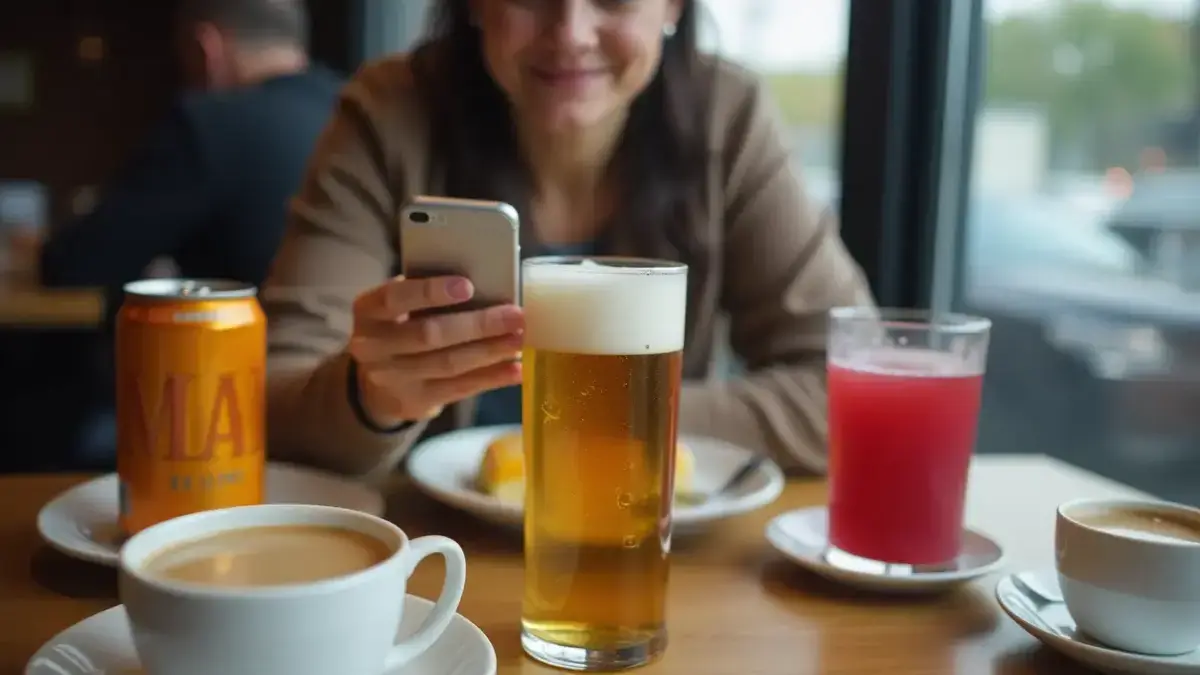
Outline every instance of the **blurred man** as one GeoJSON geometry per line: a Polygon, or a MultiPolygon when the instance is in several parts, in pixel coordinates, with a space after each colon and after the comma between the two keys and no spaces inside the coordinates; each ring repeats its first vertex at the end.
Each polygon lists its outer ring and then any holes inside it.
{"type": "MultiPolygon", "coordinates": [[[[65,224],[43,245],[39,271],[45,285],[99,287],[107,291],[109,320],[116,314],[123,284],[140,278],[153,260],[170,257],[183,277],[226,278],[258,284],[264,279],[283,234],[289,197],[298,189],[310,153],[333,108],[342,83],[333,73],[310,65],[307,53],[308,14],[302,0],[183,0],[179,25],[180,45],[189,87],[126,168],[101,194],[95,210],[77,222],[65,224]]],[[[74,469],[110,469],[115,453],[110,334],[103,332],[88,373],[72,370],[69,388],[90,400],[81,403],[79,422],[65,421],[61,432],[72,437],[68,449],[52,449],[42,463],[74,469]]]]}
{"type": "Polygon", "coordinates": [[[333,108],[341,83],[333,73],[310,65],[307,53],[308,15],[302,0],[184,0],[179,23],[181,52],[190,91],[184,94],[116,181],[104,189],[95,211],[77,222],[66,224],[45,243],[41,256],[41,277],[46,286],[101,286],[117,294],[122,284],[140,277],[153,260],[167,256],[175,261],[182,276],[230,278],[257,284],[264,279],[284,229],[288,199],[300,184],[307,159],[333,108]]]}

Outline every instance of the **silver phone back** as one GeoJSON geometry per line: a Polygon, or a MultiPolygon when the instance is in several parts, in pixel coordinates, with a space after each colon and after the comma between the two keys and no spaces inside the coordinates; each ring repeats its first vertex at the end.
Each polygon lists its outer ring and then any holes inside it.
{"type": "Polygon", "coordinates": [[[444,198],[419,197],[403,208],[401,215],[401,252],[403,273],[410,277],[425,277],[446,274],[460,274],[470,279],[477,290],[471,305],[514,303],[519,301],[519,220],[514,207],[504,203],[444,198]],[[420,213],[428,215],[428,222],[414,222],[413,215],[420,213]]]}

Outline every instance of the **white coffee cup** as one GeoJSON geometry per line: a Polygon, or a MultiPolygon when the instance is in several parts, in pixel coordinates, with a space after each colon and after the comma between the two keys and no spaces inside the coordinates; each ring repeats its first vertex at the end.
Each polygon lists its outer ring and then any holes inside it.
{"type": "Polygon", "coordinates": [[[1080,630],[1103,643],[1122,650],[1153,655],[1179,655],[1200,648],[1200,541],[1167,534],[1142,525],[1144,515],[1165,524],[1182,523],[1184,528],[1195,526],[1200,532],[1200,509],[1162,502],[1121,500],[1078,500],[1060,505],[1057,515],[1055,541],[1058,578],[1068,610],[1080,630]],[[1133,520],[1122,520],[1122,514],[1139,514],[1133,520]]]}
{"type": "Polygon", "coordinates": [[[455,614],[465,586],[466,559],[457,542],[441,536],[426,536],[410,541],[399,527],[382,519],[356,511],[315,505],[260,505],[202,512],[163,522],[134,535],[120,551],[120,598],[127,611],[138,656],[147,675],[375,675],[408,662],[429,648],[445,630],[455,614]],[[346,576],[293,585],[230,588],[168,581],[147,574],[145,566],[151,555],[173,545],[243,528],[291,525],[334,526],[374,536],[392,550],[391,556],[379,564],[346,576]],[[445,557],[445,582],[434,609],[415,633],[397,643],[408,579],[419,562],[433,553],[445,557]]]}

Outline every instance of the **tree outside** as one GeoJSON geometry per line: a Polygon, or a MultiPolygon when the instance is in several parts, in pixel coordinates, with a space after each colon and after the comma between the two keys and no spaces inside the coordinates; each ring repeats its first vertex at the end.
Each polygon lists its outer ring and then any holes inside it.
{"type": "MultiPolygon", "coordinates": [[[[1097,172],[1116,165],[1135,170],[1146,147],[1160,143],[1165,124],[1197,116],[1197,87],[1200,83],[1196,54],[1200,59],[1200,45],[1192,45],[1192,36],[1200,32],[1193,21],[1153,14],[1099,0],[1053,0],[1048,7],[990,22],[986,31],[985,106],[1037,109],[1046,115],[1054,145],[1050,151],[1050,162],[1057,169],[1097,172]]],[[[787,124],[796,129],[826,129],[835,134],[840,124],[842,104],[842,72],[840,68],[822,72],[768,72],[765,77],[787,124]]]]}
{"type": "Polygon", "coordinates": [[[825,127],[835,130],[840,124],[843,95],[842,71],[838,70],[829,72],[774,72],[765,74],[765,81],[775,98],[785,122],[791,127],[825,127]]]}
{"type": "Polygon", "coordinates": [[[1142,149],[1157,142],[1158,129],[1169,121],[1191,113],[1195,105],[1193,68],[1190,43],[1191,23],[1094,0],[1060,0],[1052,11],[1010,16],[988,26],[985,105],[1036,107],[1046,113],[1055,147],[1051,148],[1051,163],[1061,169],[1102,170],[1113,165],[1136,169],[1142,149]]]}

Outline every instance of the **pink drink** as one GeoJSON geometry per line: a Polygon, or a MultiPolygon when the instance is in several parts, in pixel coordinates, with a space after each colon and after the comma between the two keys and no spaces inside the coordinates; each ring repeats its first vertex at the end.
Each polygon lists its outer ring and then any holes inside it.
{"type": "Polygon", "coordinates": [[[975,440],[982,385],[982,367],[967,367],[959,355],[920,348],[876,348],[863,351],[847,361],[829,360],[828,375],[830,453],[830,539],[832,546],[860,557],[897,564],[938,564],[952,561],[959,553],[963,522],[963,507],[969,462],[975,440]]]}

